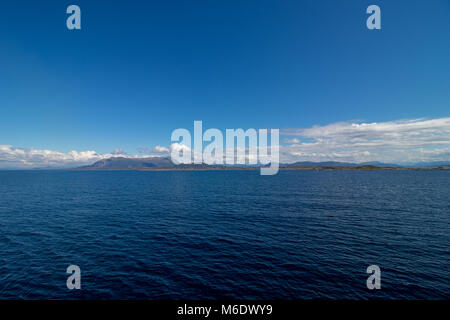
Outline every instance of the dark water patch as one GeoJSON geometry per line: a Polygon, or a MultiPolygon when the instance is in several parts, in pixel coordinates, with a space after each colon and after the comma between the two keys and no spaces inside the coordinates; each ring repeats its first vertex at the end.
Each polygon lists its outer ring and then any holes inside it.
{"type": "Polygon", "coordinates": [[[0,172],[0,297],[32,299],[192,299],[215,298],[278,299],[306,298],[355,299],[387,298],[398,299],[432,299],[447,298],[450,291],[450,250],[450,173],[441,171],[331,171],[281,171],[277,176],[263,177],[257,171],[161,172],[136,172],[130,171],[86,172],[64,171],[0,172]],[[370,292],[366,287],[366,268],[373,263],[382,268],[382,290],[370,292]],[[71,264],[80,265],[82,272],[82,290],[69,291],[66,287],[66,267],[71,264]]]}

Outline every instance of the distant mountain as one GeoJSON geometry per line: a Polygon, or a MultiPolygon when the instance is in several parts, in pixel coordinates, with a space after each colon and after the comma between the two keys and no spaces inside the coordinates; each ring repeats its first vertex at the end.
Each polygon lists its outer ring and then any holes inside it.
{"type": "Polygon", "coordinates": [[[77,169],[135,169],[158,168],[172,168],[176,166],[169,158],[165,157],[158,157],[136,158],[113,157],[106,159],[100,160],[91,165],[84,166],[77,169]]]}
{"type": "Polygon", "coordinates": [[[333,161],[321,162],[301,161],[297,162],[288,164],[283,164],[282,167],[315,167],[319,166],[334,167],[349,167],[358,166],[353,163],[337,162],[333,161]]]}
{"type": "Polygon", "coordinates": [[[428,162],[414,163],[409,166],[409,167],[422,168],[450,168],[450,161],[437,161],[433,162],[428,162]]]}
{"type": "MultiPolygon", "coordinates": [[[[179,169],[183,170],[206,169],[231,169],[235,168],[248,169],[260,166],[238,165],[218,165],[196,164],[183,164],[177,165],[173,163],[169,157],[126,158],[124,157],[114,157],[98,161],[93,164],[77,168],[85,170],[97,170],[108,169],[112,170],[129,169],[143,170],[148,169],[179,169]]],[[[404,165],[376,162],[353,163],[330,161],[322,162],[302,161],[288,164],[280,164],[280,168],[291,168],[295,167],[316,168],[356,168],[354,169],[363,168],[421,168],[426,169],[441,168],[450,169],[450,162],[433,162],[404,165]]]]}
{"type": "Polygon", "coordinates": [[[283,164],[282,167],[359,167],[363,166],[386,167],[391,167],[398,168],[402,166],[400,166],[395,164],[391,164],[374,161],[375,162],[354,163],[342,162],[330,161],[324,162],[320,162],[300,161],[302,162],[298,162],[287,164],[283,164]]]}
{"type": "Polygon", "coordinates": [[[385,163],[377,161],[371,161],[373,162],[368,162],[358,163],[357,166],[372,166],[383,167],[387,167],[400,168],[404,166],[402,166],[397,164],[389,163],[385,163]]]}
{"type": "Polygon", "coordinates": [[[153,169],[178,169],[182,170],[201,169],[207,169],[224,168],[224,166],[213,165],[199,164],[181,164],[177,165],[172,162],[170,158],[166,157],[158,157],[136,158],[113,157],[106,159],[100,160],[91,165],[83,166],[75,169],[90,170],[100,170],[104,169],[107,170],[134,169],[138,170],[153,169]]]}

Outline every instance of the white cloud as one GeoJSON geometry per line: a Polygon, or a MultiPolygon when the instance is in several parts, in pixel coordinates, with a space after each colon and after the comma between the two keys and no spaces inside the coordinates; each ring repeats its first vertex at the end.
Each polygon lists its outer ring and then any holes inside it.
{"type": "Polygon", "coordinates": [[[94,151],[83,151],[81,152],[73,151],[66,153],[48,150],[31,149],[17,148],[10,145],[0,145],[0,167],[5,168],[11,167],[16,168],[50,167],[61,167],[86,164],[101,159],[108,156],[106,155],[102,156],[94,151]]]}
{"type": "Polygon", "coordinates": [[[330,160],[360,162],[369,161],[395,162],[450,161],[450,118],[428,119],[420,119],[372,123],[336,123],[324,126],[315,126],[311,128],[289,129],[280,132],[285,136],[294,136],[300,142],[289,146],[281,147],[282,161],[286,162],[303,161],[323,161],[330,160]]]}
{"type": "MultiPolygon", "coordinates": [[[[360,123],[356,122],[342,123],[336,123],[323,126],[282,130],[281,135],[287,137],[281,141],[290,145],[280,146],[280,162],[285,163],[300,161],[337,161],[354,162],[377,161],[394,163],[432,161],[450,161],[450,118],[429,119],[421,119],[372,123],[360,123]]],[[[94,151],[71,151],[66,153],[48,150],[18,148],[10,145],[0,145],[0,168],[73,167],[90,164],[102,159],[119,156],[123,157],[134,158],[153,156],[168,156],[173,151],[191,151],[187,146],[174,142],[170,147],[156,146],[152,149],[146,148],[139,148],[139,155],[129,155],[119,148],[108,154],[101,154],[94,151]]]]}
{"type": "Polygon", "coordinates": [[[182,163],[190,163],[192,159],[193,150],[192,150],[187,146],[183,144],[177,143],[172,143],[170,146],[170,155],[175,154],[181,155],[179,160],[176,156],[174,157],[171,156],[172,161],[177,164],[182,163]],[[184,155],[187,154],[192,155],[187,158],[182,160],[187,160],[185,161],[181,161],[182,155],[184,155]]]}
{"type": "Polygon", "coordinates": [[[283,139],[282,141],[283,143],[294,144],[300,143],[300,140],[296,138],[291,138],[293,139],[283,139]]]}
{"type": "Polygon", "coordinates": [[[124,150],[121,148],[117,149],[116,149],[112,152],[111,153],[111,154],[116,155],[127,155],[126,151],[125,153],[124,150]]]}
{"type": "Polygon", "coordinates": [[[66,153],[49,150],[19,148],[9,145],[0,145],[0,168],[25,168],[66,167],[75,167],[90,164],[102,159],[114,157],[119,157],[134,158],[145,157],[145,155],[129,155],[121,149],[117,149],[110,153],[104,154],[97,153],[96,151],[71,151],[66,153]]]}
{"type": "Polygon", "coordinates": [[[152,149],[152,153],[159,154],[169,154],[169,148],[157,145],[158,146],[156,146],[152,149]]]}
{"type": "Polygon", "coordinates": [[[169,148],[158,145],[151,149],[147,147],[141,147],[137,149],[139,154],[143,155],[154,156],[168,156],[170,151],[169,148]]]}

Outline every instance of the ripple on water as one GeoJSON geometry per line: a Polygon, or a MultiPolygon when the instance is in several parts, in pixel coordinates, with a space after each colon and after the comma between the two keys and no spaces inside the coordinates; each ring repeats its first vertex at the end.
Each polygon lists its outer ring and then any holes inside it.
{"type": "Polygon", "coordinates": [[[165,172],[114,172],[36,171],[32,172],[0,172],[0,298],[49,299],[182,299],[224,298],[273,299],[311,298],[348,299],[386,298],[401,299],[446,298],[450,288],[449,250],[450,236],[450,173],[434,171],[282,171],[274,177],[262,177],[255,171],[165,172]],[[82,291],[69,292],[66,287],[66,269],[69,264],[78,264],[82,270],[82,291]],[[369,292],[365,286],[367,267],[371,264],[379,264],[382,270],[382,290],[369,292]]]}

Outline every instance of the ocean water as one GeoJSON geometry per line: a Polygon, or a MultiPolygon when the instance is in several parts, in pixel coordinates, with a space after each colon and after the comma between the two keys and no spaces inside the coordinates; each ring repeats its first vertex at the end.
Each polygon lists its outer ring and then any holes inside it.
{"type": "Polygon", "coordinates": [[[255,171],[189,171],[185,172],[87,171],[0,171],[0,299],[209,299],[224,298],[247,299],[440,299],[450,297],[450,171],[282,171],[276,176],[261,176],[255,171]],[[81,267],[81,290],[68,290],[66,286],[66,269],[71,263],[81,267]],[[381,268],[381,290],[368,290],[366,286],[366,268],[373,263],[381,268]]]}

